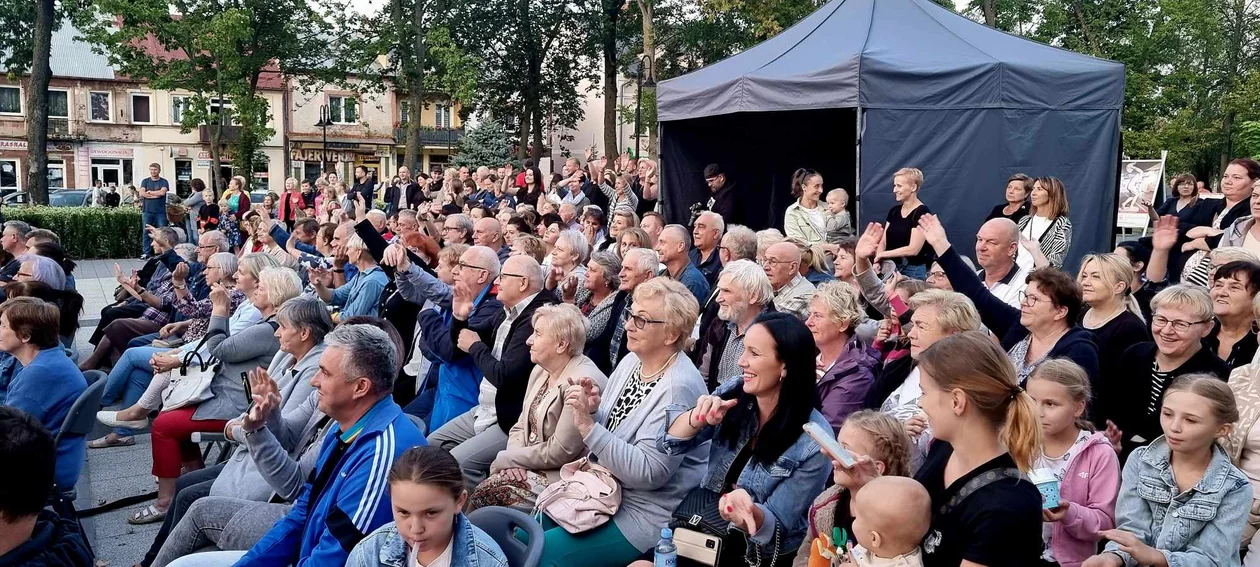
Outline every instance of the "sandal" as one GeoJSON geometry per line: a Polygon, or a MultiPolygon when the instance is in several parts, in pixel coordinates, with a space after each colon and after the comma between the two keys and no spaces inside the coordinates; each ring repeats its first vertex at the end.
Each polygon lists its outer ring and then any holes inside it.
{"type": "Polygon", "coordinates": [[[106,436],[91,441],[87,444],[89,448],[98,449],[114,447],[131,446],[135,444],[135,438],[130,436],[110,438],[107,434],[106,436]]]}
{"type": "Polygon", "coordinates": [[[128,518],[127,523],[134,525],[141,525],[162,522],[165,518],[166,512],[157,510],[154,505],[149,505],[134,514],[128,518]]]}

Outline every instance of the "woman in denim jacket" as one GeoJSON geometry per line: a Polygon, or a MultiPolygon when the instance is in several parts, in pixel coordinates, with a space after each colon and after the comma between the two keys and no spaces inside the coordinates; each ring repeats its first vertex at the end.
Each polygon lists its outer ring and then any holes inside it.
{"type": "Polygon", "coordinates": [[[1164,435],[1147,446],[1136,449],[1126,463],[1116,512],[1117,528],[1100,532],[1109,542],[1104,553],[1087,559],[1082,567],[1115,567],[1141,565],[1177,567],[1227,567],[1240,565],[1238,546],[1251,504],[1252,489],[1245,475],[1230,463],[1230,457],[1214,440],[1228,436],[1239,415],[1234,397],[1226,383],[1212,375],[1193,374],[1177,378],[1164,395],[1160,419],[1164,435]]]}
{"type": "Polygon", "coordinates": [[[777,565],[789,565],[806,534],[808,507],[831,473],[830,459],[813,439],[801,430],[805,422],[813,422],[828,432],[832,428],[817,408],[820,402],[814,385],[816,348],[810,331],[794,315],[768,312],[757,319],[745,335],[745,350],[738,363],[744,373],[721,384],[712,395],[699,396],[695,408],[672,404],[666,410],[669,425],[658,440],[658,447],[670,454],[682,454],[711,439],[708,468],[699,489],[722,494],[718,507],[722,518],[731,523],[719,565],[745,565],[745,551],[758,547],[765,558],[777,551],[777,565]]]}
{"type": "Polygon", "coordinates": [[[390,496],[394,521],[379,528],[360,541],[348,556],[346,567],[508,567],[508,561],[498,544],[481,529],[471,524],[461,511],[467,499],[462,472],[458,462],[446,451],[433,446],[418,446],[407,450],[394,463],[388,476],[390,496]]]}

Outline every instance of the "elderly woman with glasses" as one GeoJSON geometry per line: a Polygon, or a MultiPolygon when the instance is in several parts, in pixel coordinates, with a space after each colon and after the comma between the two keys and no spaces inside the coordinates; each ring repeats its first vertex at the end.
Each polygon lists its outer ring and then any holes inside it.
{"type": "Polygon", "coordinates": [[[64,269],[54,260],[50,258],[33,254],[25,254],[17,258],[20,263],[19,270],[14,279],[18,281],[34,281],[44,283],[55,289],[60,290],[65,288],[66,276],[64,269]]]}
{"type": "MultiPolygon", "coordinates": [[[[127,350],[110,372],[101,405],[110,405],[120,401],[125,409],[134,406],[151,383],[155,373],[169,371],[179,366],[181,361],[187,354],[196,352],[205,357],[211,353],[201,342],[209,329],[213,306],[211,299],[196,300],[184,291],[183,300],[177,298],[177,309],[191,321],[183,331],[183,345],[175,349],[160,347],[136,347],[127,350]]],[[[209,257],[206,273],[207,283],[217,284],[228,289],[228,304],[231,314],[228,324],[229,333],[235,333],[261,320],[261,313],[249,300],[257,285],[259,275],[263,269],[277,265],[274,259],[264,254],[250,254],[240,259],[230,253],[220,253],[209,257]]],[[[113,432],[88,444],[92,448],[134,445],[133,428],[116,427],[113,432]]],[[[111,419],[116,412],[100,412],[98,418],[111,419]]],[[[172,337],[178,328],[165,328],[165,336],[172,337]]]]}
{"type": "Polygon", "coordinates": [[[526,407],[508,433],[507,448],[499,453],[490,467],[491,476],[481,483],[471,497],[470,509],[486,506],[508,506],[532,512],[536,497],[546,485],[557,480],[562,466],[583,456],[583,441],[574,425],[571,406],[564,404],[564,393],[570,382],[589,377],[602,389],[607,378],[583,352],[588,327],[581,313],[572,305],[550,305],[538,308],[533,315],[533,333],[528,340],[531,361],[536,365],[530,376],[524,398],[526,407]]]}
{"type": "Polygon", "coordinates": [[[590,247],[586,238],[581,232],[574,230],[565,230],[560,233],[557,238],[550,254],[551,262],[545,283],[545,288],[553,290],[559,288],[561,296],[575,292],[583,287],[590,247]]]}
{"type": "Polygon", "coordinates": [[[593,379],[583,379],[565,389],[564,403],[572,409],[572,422],[583,442],[580,453],[590,452],[591,458],[610,470],[619,482],[622,494],[621,505],[609,522],[581,533],[571,533],[544,514],[542,521],[546,532],[541,565],[548,567],[575,565],[620,566],[629,564],[651,548],[660,537],[660,527],[667,525],[672,512],[689,492],[700,484],[708,459],[708,444],[700,444],[690,450],[673,453],[663,450],[658,441],[668,426],[665,408],[672,405],[688,407],[708,391],[698,369],[682,352],[698,315],[698,303],[684,285],[668,278],[655,278],[635,288],[630,320],[626,324],[628,354],[622,358],[602,390],[593,379]]]}
{"type": "Polygon", "coordinates": [[[1177,377],[1189,374],[1206,373],[1227,381],[1231,369],[1212,349],[1204,347],[1203,340],[1211,331],[1214,313],[1212,300],[1207,292],[1195,286],[1181,284],[1169,287],[1157,294],[1152,301],[1153,315],[1151,325],[1154,341],[1135,344],[1125,351],[1116,367],[1119,374],[1108,376],[1100,391],[1102,416],[1106,421],[1106,432],[1113,445],[1122,452],[1122,459],[1135,448],[1144,445],[1161,436],[1161,401],[1167,388],[1177,377]]]}

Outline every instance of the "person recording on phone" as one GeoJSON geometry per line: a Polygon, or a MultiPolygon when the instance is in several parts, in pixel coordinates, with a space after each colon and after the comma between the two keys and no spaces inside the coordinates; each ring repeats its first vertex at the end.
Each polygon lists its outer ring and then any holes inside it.
{"type": "Polygon", "coordinates": [[[761,315],[747,331],[739,364],[742,375],[727,379],[710,395],[699,396],[694,407],[671,405],[666,409],[668,426],[657,442],[670,455],[682,454],[711,439],[707,471],[699,487],[684,500],[683,507],[699,499],[717,503],[719,515],[735,529],[716,535],[723,539],[717,565],[745,565],[746,551],[783,565],[791,563],[807,532],[807,510],[831,473],[831,457],[820,450],[820,444],[801,429],[811,422],[831,436],[832,427],[819,411],[815,369],[816,344],[807,326],[791,314],[772,312],[761,315]],[[785,463],[790,463],[787,477],[779,474],[785,463]]]}

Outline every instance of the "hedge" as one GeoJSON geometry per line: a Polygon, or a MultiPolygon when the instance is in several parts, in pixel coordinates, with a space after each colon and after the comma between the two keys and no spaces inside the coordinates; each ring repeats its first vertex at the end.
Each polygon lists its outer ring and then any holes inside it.
{"type": "Polygon", "coordinates": [[[28,223],[34,227],[48,229],[60,236],[64,249],[74,259],[96,259],[133,258],[141,253],[141,237],[142,219],[140,211],[134,208],[104,208],[31,206],[27,207],[7,207],[2,211],[5,220],[20,220],[28,223]]]}

